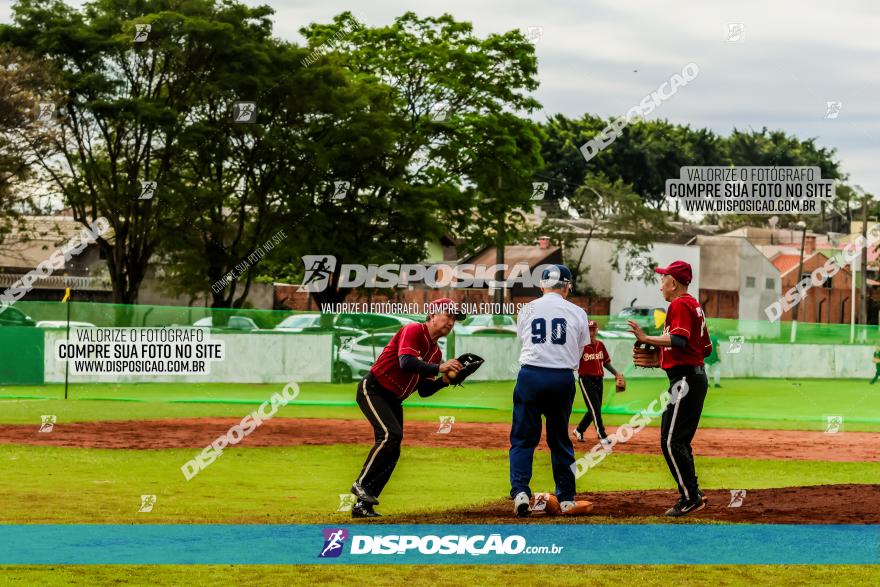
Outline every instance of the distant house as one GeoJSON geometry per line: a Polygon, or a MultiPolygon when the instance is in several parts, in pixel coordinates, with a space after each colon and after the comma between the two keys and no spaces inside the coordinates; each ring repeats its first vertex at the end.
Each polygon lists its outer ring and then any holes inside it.
{"type": "Polygon", "coordinates": [[[768,320],[764,308],[778,299],[780,292],[780,270],[765,255],[762,250],[744,236],[699,236],[691,243],[700,249],[701,280],[699,291],[699,301],[708,317],[737,319],[745,321],[768,320]]]}
{"type": "MultiPolygon", "coordinates": [[[[852,298],[852,275],[850,266],[845,265],[832,277],[828,278],[821,286],[814,286],[807,290],[807,295],[799,304],[798,319],[803,322],[828,323],[849,323],[851,318],[852,298]]],[[[782,292],[786,292],[804,278],[810,276],[814,270],[822,266],[836,252],[832,250],[822,250],[805,252],[802,273],[798,273],[800,255],[778,253],[770,260],[780,269],[782,292]]],[[[856,292],[855,315],[858,322],[860,296],[858,288],[856,292]]],[[[792,320],[792,309],[783,313],[780,319],[784,321],[792,320]]]]}
{"type": "MultiPolygon", "coordinates": [[[[4,237],[0,250],[0,291],[4,291],[15,284],[21,277],[34,269],[81,232],[85,227],[68,215],[51,216],[25,216],[14,223],[11,231],[4,237]]],[[[52,275],[35,280],[32,288],[23,299],[29,301],[60,301],[67,287],[73,288],[79,301],[108,301],[112,299],[111,287],[106,265],[96,244],[90,244],[83,251],[66,262],[62,269],[54,271],[52,275]]]]}
{"type": "MultiPolygon", "coordinates": [[[[524,264],[529,267],[530,274],[539,266],[547,264],[563,264],[562,248],[551,245],[549,239],[545,237],[536,245],[513,245],[504,247],[504,258],[503,262],[507,267],[503,274],[505,280],[511,277],[514,269],[517,265],[524,264]]],[[[462,260],[462,264],[472,264],[480,266],[491,267],[497,263],[497,247],[486,247],[476,253],[462,260]]],[[[526,287],[518,283],[512,286],[508,293],[510,299],[527,297],[532,298],[541,296],[540,288],[535,287],[526,287]]],[[[476,289],[489,289],[485,287],[476,289]]]]}
{"type": "MultiPolygon", "coordinates": [[[[659,292],[659,276],[653,273],[645,273],[641,259],[621,257],[616,271],[611,265],[611,261],[615,247],[614,241],[594,237],[589,240],[579,271],[583,285],[589,286],[598,296],[607,298],[609,302],[607,314],[615,314],[630,306],[659,306],[664,307],[668,304],[659,292]]],[[[702,273],[699,249],[695,247],[669,243],[658,242],[653,244],[646,256],[660,266],[664,266],[676,260],[682,260],[692,265],[693,281],[689,289],[692,293],[699,290],[702,278],[702,273]]],[[[580,257],[580,252],[584,245],[585,239],[576,242],[574,249],[574,256],[580,257]]]]}

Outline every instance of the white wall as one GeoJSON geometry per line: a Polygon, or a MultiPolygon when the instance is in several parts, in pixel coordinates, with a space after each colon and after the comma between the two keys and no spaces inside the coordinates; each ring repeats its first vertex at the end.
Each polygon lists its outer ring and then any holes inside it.
{"type": "MultiPolygon", "coordinates": [[[[589,285],[599,296],[611,296],[613,273],[610,263],[613,247],[611,242],[595,238],[592,238],[589,242],[582,262],[579,268],[579,285],[589,285]]],[[[579,239],[571,249],[575,252],[570,259],[567,255],[564,261],[574,264],[580,256],[585,239],[579,239]]]]}
{"type": "MultiPolygon", "coordinates": [[[[626,266],[627,259],[622,256],[620,265],[621,271],[612,273],[610,312],[614,315],[624,308],[629,306],[631,301],[636,298],[635,306],[650,306],[667,307],[668,304],[659,293],[659,275],[653,274],[653,279],[647,284],[640,280],[626,281],[623,270],[626,266]]],[[[700,251],[698,247],[661,243],[655,243],[648,255],[660,266],[665,266],[676,260],[683,260],[691,265],[693,274],[693,280],[688,289],[691,294],[697,297],[700,281],[700,251]]]]}
{"type": "MultiPolygon", "coordinates": [[[[212,334],[212,339],[225,340],[227,357],[225,361],[212,363],[210,373],[206,375],[70,374],[70,382],[206,382],[285,383],[291,381],[330,382],[332,354],[330,335],[253,334],[212,334]]],[[[872,361],[873,347],[869,345],[821,345],[755,344],[746,342],[739,353],[728,354],[729,342],[722,339],[720,352],[723,377],[803,378],[871,378],[874,372],[872,361]]],[[[476,381],[514,380],[519,368],[520,343],[516,337],[474,337],[456,338],[456,353],[473,352],[487,361],[471,378],[476,381]]],[[[656,369],[637,369],[632,366],[631,357],[633,341],[629,339],[604,339],[615,368],[624,370],[630,378],[663,376],[663,371],[656,369]]],[[[48,384],[64,382],[64,363],[54,359],[55,341],[64,338],[64,331],[46,331],[45,379],[48,384]]]]}

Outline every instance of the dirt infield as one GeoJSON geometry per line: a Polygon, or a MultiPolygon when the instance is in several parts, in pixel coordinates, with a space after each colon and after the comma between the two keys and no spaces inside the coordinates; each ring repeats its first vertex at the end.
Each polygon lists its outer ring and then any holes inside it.
{"type": "MultiPolygon", "coordinates": [[[[827,485],[821,486],[776,488],[748,490],[740,507],[730,507],[731,495],[730,490],[707,490],[708,505],[705,509],[683,518],[683,522],[695,519],[712,520],[725,522],[807,524],[880,524],[880,485],[827,485]]],[[[609,517],[619,519],[630,519],[634,523],[644,523],[645,516],[662,516],[678,497],[677,492],[665,490],[627,491],[579,494],[577,498],[592,501],[595,507],[591,514],[577,518],[533,516],[525,523],[579,522],[590,523],[597,517],[609,517]]],[[[394,523],[515,523],[519,520],[512,515],[512,501],[503,501],[479,508],[405,517],[394,516],[394,523]]]]}
{"type": "MultiPolygon", "coordinates": [[[[69,447],[126,449],[202,448],[240,421],[235,419],[206,418],[133,421],[121,421],[57,424],[51,433],[39,433],[39,425],[7,425],[0,427],[0,444],[51,445],[69,447]]],[[[804,431],[725,429],[700,428],[693,443],[695,455],[713,457],[812,460],[843,462],[880,462],[880,433],[849,432],[836,434],[804,431]]],[[[287,419],[277,418],[266,422],[241,442],[242,446],[282,446],[348,444],[372,444],[373,431],[366,421],[335,419],[287,419]]],[[[406,421],[404,446],[507,449],[510,425],[501,423],[455,423],[448,434],[437,434],[438,422],[406,421]]],[[[646,428],[627,442],[615,445],[614,452],[626,454],[658,454],[659,428],[646,428]]],[[[575,443],[576,452],[580,454],[590,450],[598,440],[590,436],[585,443],[575,443]]],[[[542,438],[539,450],[547,448],[542,438]]]]}

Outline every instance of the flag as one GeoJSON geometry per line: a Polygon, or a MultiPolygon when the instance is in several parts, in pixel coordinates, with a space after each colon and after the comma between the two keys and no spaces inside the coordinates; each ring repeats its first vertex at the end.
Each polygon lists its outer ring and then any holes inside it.
{"type": "Polygon", "coordinates": [[[62,303],[68,302],[70,298],[71,293],[71,289],[70,288],[66,288],[64,298],[63,296],[62,303]]]}

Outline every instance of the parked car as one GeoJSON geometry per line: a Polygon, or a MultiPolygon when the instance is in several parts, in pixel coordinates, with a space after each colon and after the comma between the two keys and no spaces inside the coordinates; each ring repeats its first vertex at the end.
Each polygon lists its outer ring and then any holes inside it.
{"type": "MultiPolygon", "coordinates": [[[[364,377],[394,335],[396,331],[392,332],[368,333],[343,343],[340,347],[335,367],[337,380],[341,382],[347,382],[364,377]]],[[[446,339],[444,337],[438,340],[438,345],[445,358],[446,339]]]]}
{"type": "Polygon", "coordinates": [[[639,324],[646,333],[652,336],[661,334],[666,316],[666,308],[646,306],[630,306],[622,309],[617,315],[610,318],[604,330],[599,330],[599,335],[603,338],[635,338],[632,334],[628,332],[629,327],[627,322],[631,320],[639,324]]]}
{"type": "Polygon", "coordinates": [[[318,326],[320,325],[320,314],[294,314],[282,320],[279,324],[275,326],[275,330],[282,330],[290,332],[301,332],[303,329],[318,326]]]}
{"type": "Polygon", "coordinates": [[[391,332],[395,332],[405,325],[415,322],[412,318],[388,314],[358,313],[349,313],[347,314],[339,314],[336,318],[335,325],[358,329],[367,332],[386,331],[391,332]]]}
{"type": "MultiPolygon", "coordinates": [[[[321,326],[321,314],[297,314],[289,316],[280,322],[275,328],[276,331],[287,333],[316,333],[327,332],[327,329],[321,326]]],[[[367,334],[364,330],[338,325],[338,317],[334,321],[332,328],[333,333],[337,336],[337,344],[341,345],[354,338],[367,334]]]]}
{"type": "Polygon", "coordinates": [[[365,375],[378,357],[395,333],[387,332],[376,334],[366,334],[347,341],[341,345],[336,364],[337,379],[342,382],[349,382],[356,378],[359,379],[365,375]]]}
{"type": "Polygon", "coordinates": [[[17,308],[10,306],[0,306],[0,326],[18,326],[33,327],[36,323],[33,319],[17,308]]]}
{"type": "MultiPolygon", "coordinates": [[[[62,320],[44,320],[36,323],[36,328],[67,328],[69,322],[62,320]]],[[[97,326],[89,322],[75,321],[70,321],[69,324],[71,328],[94,328],[97,326]]]]}
{"type": "Polygon", "coordinates": [[[454,329],[455,335],[464,335],[475,334],[479,332],[486,333],[494,332],[499,333],[509,332],[515,335],[517,332],[516,321],[513,316],[505,315],[474,315],[468,317],[460,323],[456,322],[454,329]]]}
{"type": "Polygon", "coordinates": [[[219,330],[240,331],[248,331],[259,330],[259,326],[251,318],[243,316],[230,316],[226,326],[222,327],[213,327],[213,318],[209,316],[200,319],[194,322],[193,326],[200,327],[215,328],[219,330]]]}

